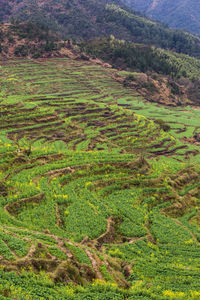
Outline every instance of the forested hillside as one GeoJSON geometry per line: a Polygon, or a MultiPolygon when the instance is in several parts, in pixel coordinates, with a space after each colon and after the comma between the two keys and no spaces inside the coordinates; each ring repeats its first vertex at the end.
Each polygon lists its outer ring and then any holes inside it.
{"type": "Polygon", "coordinates": [[[124,41],[118,40],[112,36],[107,38],[101,38],[79,43],[80,50],[85,52],[93,57],[102,59],[118,69],[125,70],[130,72],[143,73],[143,76],[134,75],[134,73],[128,73],[123,79],[123,84],[125,85],[132,86],[141,92],[144,92],[148,100],[153,101],[160,102],[164,104],[177,105],[184,105],[187,103],[200,106],[200,61],[187,55],[179,54],[150,46],[138,44],[132,44],[124,41]],[[164,98],[162,95],[163,91],[169,91],[164,93],[164,98]]]}
{"type": "Polygon", "coordinates": [[[46,0],[41,2],[38,0],[32,1],[28,0],[14,1],[11,2],[1,1],[0,12],[1,10],[0,20],[5,21],[11,20],[32,21],[38,24],[47,26],[52,30],[62,33],[62,38],[85,39],[103,36],[107,36],[112,34],[117,38],[144,44],[149,44],[166,49],[170,49],[179,53],[183,53],[198,57],[200,57],[200,38],[178,31],[168,29],[166,26],[148,20],[135,13],[133,13],[118,0],[112,1],[81,0],[73,1],[65,0],[61,2],[58,0],[46,0]]]}
{"type": "Polygon", "coordinates": [[[184,1],[180,0],[175,1],[173,0],[162,0],[157,1],[151,0],[124,0],[124,2],[133,8],[139,10],[143,12],[154,19],[167,23],[171,27],[180,28],[200,35],[200,6],[198,0],[188,0],[184,1]]]}
{"type": "Polygon", "coordinates": [[[31,22],[21,23],[11,24],[7,23],[0,25],[0,57],[5,59],[11,57],[15,56],[22,57],[28,57],[37,58],[48,53],[50,54],[53,51],[59,50],[64,45],[61,43],[59,35],[54,32],[50,31],[47,27],[43,25],[39,25],[31,22]]]}

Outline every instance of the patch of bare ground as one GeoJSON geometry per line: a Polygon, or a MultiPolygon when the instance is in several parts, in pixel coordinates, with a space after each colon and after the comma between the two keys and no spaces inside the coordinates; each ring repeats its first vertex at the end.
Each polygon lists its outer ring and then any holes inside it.
{"type": "MultiPolygon", "coordinates": [[[[67,240],[49,233],[46,233],[47,236],[53,238],[57,243],[57,247],[67,256],[67,260],[62,261],[51,255],[48,250],[47,246],[40,243],[32,244],[27,255],[25,257],[21,258],[16,257],[15,261],[10,262],[1,258],[1,263],[6,271],[19,271],[32,268],[35,273],[39,272],[44,269],[50,276],[54,281],[71,282],[78,284],[84,284],[91,281],[96,278],[103,279],[103,278],[99,270],[100,262],[99,258],[94,254],[87,249],[82,248],[85,252],[91,261],[93,269],[85,264],[80,264],[69,250],[65,247],[64,241],[73,245],[77,247],[81,246],[79,244],[73,243],[67,240]]],[[[42,233],[35,231],[30,231],[36,235],[40,235],[42,233]]],[[[13,229],[15,230],[20,228],[10,227],[6,226],[7,229],[13,229]]]]}
{"type": "MultiPolygon", "coordinates": [[[[95,250],[97,245],[106,242],[112,241],[114,232],[113,228],[115,221],[111,216],[107,222],[107,229],[106,233],[100,236],[98,240],[93,241],[87,238],[84,239],[81,244],[75,243],[63,238],[53,235],[47,230],[43,234],[54,239],[57,243],[57,247],[66,255],[67,259],[63,261],[53,256],[49,253],[47,245],[44,245],[39,242],[32,244],[27,255],[23,258],[16,257],[16,261],[9,262],[1,257],[1,263],[4,267],[5,271],[15,271],[20,272],[21,270],[33,268],[31,269],[37,273],[44,269],[55,282],[71,282],[75,284],[85,284],[92,281],[96,278],[103,280],[105,280],[101,272],[101,267],[104,263],[108,271],[113,279],[117,282],[120,287],[126,288],[130,287],[126,279],[131,275],[132,266],[116,258],[112,258],[106,255],[104,260],[102,263],[95,250]],[[80,264],[71,252],[65,245],[65,242],[76,247],[81,247],[88,257],[91,263],[92,267],[84,264],[80,264]],[[88,248],[91,247],[91,250],[88,248]]],[[[3,228],[7,230],[11,229],[16,230],[21,230],[15,227],[3,226],[3,228]]],[[[40,236],[41,232],[31,230],[30,232],[40,236]]]]}
{"type": "Polygon", "coordinates": [[[184,216],[185,213],[191,209],[191,207],[193,207],[197,205],[197,199],[192,197],[188,195],[184,197],[178,197],[174,200],[177,201],[170,206],[162,210],[162,213],[166,214],[167,216],[174,217],[180,217],[184,216]]]}
{"type": "Polygon", "coordinates": [[[188,184],[192,184],[192,182],[195,182],[199,180],[200,176],[194,169],[193,167],[189,167],[187,168],[182,170],[175,174],[170,177],[171,179],[171,185],[175,188],[180,188],[185,185],[188,184]]]}
{"type": "MultiPolygon", "coordinates": [[[[180,85],[177,81],[176,84],[180,90],[180,94],[173,94],[168,81],[168,77],[166,76],[159,77],[159,79],[153,79],[152,76],[149,76],[144,73],[140,73],[135,77],[133,81],[129,81],[126,85],[130,88],[134,90],[145,99],[150,102],[152,102],[163,105],[168,106],[174,107],[182,105],[191,105],[192,103],[187,94],[187,92],[183,85],[180,85]]],[[[118,71],[114,71],[111,75],[113,79],[120,83],[124,85],[125,76],[119,75],[118,71]]]]}
{"type": "Polygon", "coordinates": [[[52,170],[44,174],[43,175],[43,176],[47,176],[50,179],[54,179],[52,178],[68,174],[73,174],[75,171],[75,169],[71,167],[68,167],[60,169],[52,170]]]}
{"type": "Polygon", "coordinates": [[[169,177],[168,181],[172,188],[173,194],[174,195],[171,199],[172,204],[161,211],[163,213],[174,218],[183,216],[185,213],[191,209],[191,207],[195,207],[199,204],[197,199],[199,192],[199,188],[197,187],[191,188],[187,191],[187,187],[189,186],[193,187],[192,186],[194,183],[199,182],[200,176],[192,167],[188,168],[180,171],[174,175],[169,177]],[[185,189],[185,194],[182,196],[179,195],[179,191],[183,190],[181,189],[185,189]]]}
{"type": "Polygon", "coordinates": [[[32,159],[26,155],[26,150],[22,149],[18,149],[18,152],[14,153],[15,155],[13,159],[11,160],[10,164],[11,168],[13,166],[22,166],[18,168],[12,168],[11,171],[8,172],[5,178],[5,180],[9,178],[11,175],[20,173],[23,170],[31,169],[35,167],[37,163],[37,166],[46,164],[47,163],[53,161],[61,160],[64,157],[63,154],[56,154],[46,155],[42,155],[36,158],[32,158],[32,159]]]}
{"type": "Polygon", "coordinates": [[[171,155],[169,156],[176,154],[177,150],[186,149],[188,148],[187,145],[178,146],[174,148],[171,150],[168,149],[176,143],[171,143],[167,145],[165,149],[156,151],[149,151],[152,155],[153,153],[152,157],[153,156],[168,155],[166,156],[171,155]]]}
{"type": "Polygon", "coordinates": [[[40,193],[36,195],[28,198],[24,198],[11,203],[6,205],[4,208],[8,213],[16,217],[17,217],[21,210],[27,206],[28,204],[39,203],[45,198],[45,194],[44,193],[40,193]]]}
{"type": "Polygon", "coordinates": [[[26,128],[26,125],[25,128],[21,128],[18,130],[14,130],[8,133],[7,136],[8,138],[12,140],[15,139],[16,135],[18,136],[18,139],[23,137],[25,136],[33,138],[35,138],[41,135],[42,130],[50,129],[53,127],[51,126],[58,127],[64,124],[66,122],[64,121],[60,121],[52,124],[48,124],[35,127],[34,126],[30,128],[26,128]]]}
{"type": "Polygon", "coordinates": [[[6,197],[8,193],[6,185],[2,182],[0,182],[0,196],[6,197]]]}
{"type": "Polygon", "coordinates": [[[200,139],[198,139],[193,136],[194,137],[186,138],[188,137],[183,137],[181,140],[186,143],[189,143],[196,146],[200,146],[200,139]]]}
{"type": "Polygon", "coordinates": [[[107,220],[107,227],[106,232],[96,239],[97,243],[96,247],[98,248],[96,249],[100,249],[101,248],[103,244],[107,243],[111,243],[114,239],[115,240],[116,231],[115,224],[116,220],[112,217],[109,217],[107,220]]]}

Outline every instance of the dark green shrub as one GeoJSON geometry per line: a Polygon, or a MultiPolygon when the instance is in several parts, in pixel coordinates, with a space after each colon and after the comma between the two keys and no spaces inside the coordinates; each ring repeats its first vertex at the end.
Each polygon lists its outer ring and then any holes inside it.
{"type": "Polygon", "coordinates": [[[166,132],[170,130],[171,129],[170,125],[166,123],[166,122],[161,119],[156,119],[158,120],[153,121],[160,126],[160,128],[166,132]]]}

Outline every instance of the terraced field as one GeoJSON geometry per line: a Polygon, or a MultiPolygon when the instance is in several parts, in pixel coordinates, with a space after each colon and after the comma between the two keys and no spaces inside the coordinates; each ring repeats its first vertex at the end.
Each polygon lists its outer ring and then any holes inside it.
{"type": "Polygon", "coordinates": [[[1,261],[0,278],[0,299],[182,299],[200,299],[200,270],[199,262],[200,251],[199,205],[200,195],[199,146],[194,137],[200,130],[199,122],[200,110],[188,107],[173,109],[157,106],[144,100],[133,90],[124,87],[112,78],[114,70],[103,68],[85,61],[65,59],[33,60],[18,60],[1,63],[0,72],[0,201],[0,256],[1,261]],[[170,133],[165,132],[152,120],[162,119],[171,125],[170,133]]]}

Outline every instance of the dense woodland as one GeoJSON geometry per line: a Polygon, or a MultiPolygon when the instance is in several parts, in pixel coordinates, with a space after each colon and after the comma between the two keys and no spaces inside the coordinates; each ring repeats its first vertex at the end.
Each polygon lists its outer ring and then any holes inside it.
{"type": "Polygon", "coordinates": [[[106,61],[111,63],[114,67],[127,68],[127,67],[134,71],[147,72],[147,71],[154,72],[165,75],[169,75],[174,78],[187,77],[191,79],[194,78],[198,78],[200,75],[199,69],[200,65],[200,61],[199,60],[186,55],[182,55],[150,46],[126,42],[122,40],[115,39],[114,36],[108,36],[110,37],[95,39],[78,43],[81,51],[85,51],[89,54],[102,59],[106,61]]]}
{"type": "Polygon", "coordinates": [[[9,54],[9,48],[14,48],[14,53],[16,56],[20,56],[24,57],[29,56],[35,58],[39,58],[44,52],[48,52],[59,49],[58,48],[59,35],[49,30],[47,26],[33,23],[34,22],[27,22],[23,23],[13,22],[13,24],[5,25],[0,25],[0,53],[5,56],[9,54]]]}
{"type": "Polygon", "coordinates": [[[53,1],[44,1],[39,5],[38,1],[23,0],[19,1],[13,0],[8,5],[7,1],[1,1],[0,11],[3,12],[0,16],[1,21],[11,20],[28,21],[32,21],[43,26],[47,26],[52,30],[62,33],[62,37],[67,39],[72,38],[76,40],[92,38],[103,36],[107,36],[113,34],[116,38],[123,39],[128,41],[150,45],[197,57],[200,57],[200,38],[191,34],[176,30],[169,29],[166,25],[148,20],[135,11],[128,8],[122,1],[118,0],[102,1],[98,2],[94,0],[80,0],[76,1],[72,0],[65,0],[61,2],[59,0],[53,1]]]}
{"type": "Polygon", "coordinates": [[[95,56],[111,63],[114,67],[129,68],[136,71],[144,72],[149,71],[153,71],[162,74],[174,76],[179,76],[179,67],[173,64],[167,59],[168,57],[160,52],[156,49],[150,46],[143,45],[137,44],[133,44],[123,41],[115,39],[112,35],[111,37],[81,42],[83,43],[79,43],[81,51],[86,51],[90,55],[95,56]]]}
{"type": "MultiPolygon", "coordinates": [[[[138,72],[147,73],[152,78],[157,78],[157,75],[161,75],[160,80],[163,76],[167,76],[168,85],[171,87],[172,94],[177,95],[183,93],[183,89],[179,87],[184,87],[184,91],[193,103],[199,105],[200,101],[200,61],[187,55],[179,54],[150,46],[125,42],[126,41],[115,39],[112,35],[111,37],[95,39],[78,43],[80,51],[84,51],[89,55],[95,58],[99,58],[111,64],[115,68],[123,70],[128,70],[134,72],[138,72]]],[[[151,80],[148,84],[139,84],[139,89],[144,87],[152,92],[157,90],[151,80]]],[[[125,80],[125,84],[134,79],[134,78],[128,76],[125,80]]]]}

